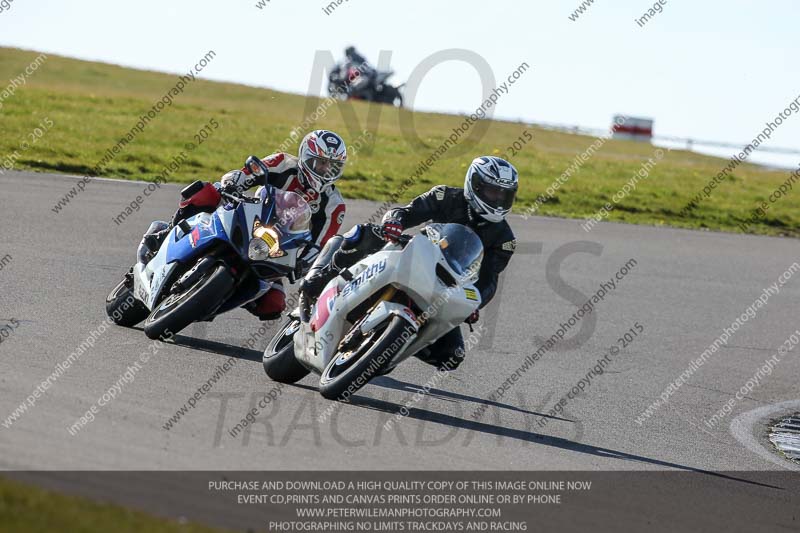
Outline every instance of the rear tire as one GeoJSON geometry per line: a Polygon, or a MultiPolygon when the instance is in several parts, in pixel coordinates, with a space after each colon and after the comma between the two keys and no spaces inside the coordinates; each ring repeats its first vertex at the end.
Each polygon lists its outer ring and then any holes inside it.
{"type": "Polygon", "coordinates": [[[385,85],[381,94],[380,101],[387,104],[396,106],[402,108],[403,106],[403,98],[402,94],[399,89],[393,86],[389,85],[385,85]]]}
{"type": "Polygon", "coordinates": [[[310,371],[297,361],[294,351],[294,343],[293,338],[299,324],[299,319],[290,316],[287,321],[270,341],[263,355],[263,366],[266,374],[274,381],[282,383],[291,384],[296,382],[308,375],[310,371]],[[287,332],[293,330],[291,334],[287,332]]]}
{"type": "Polygon", "coordinates": [[[344,354],[337,352],[324,370],[320,378],[319,391],[323,397],[333,400],[345,400],[361,388],[374,377],[380,375],[406,343],[402,338],[402,333],[411,326],[406,320],[398,316],[392,316],[385,328],[378,327],[367,335],[349,357],[344,354]],[[358,383],[360,377],[362,382],[358,383]]]}
{"type": "Polygon", "coordinates": [[[146,319],[150,312],[144,304],[135,298],[132,287],[132,281],[127,275],[108,295],[106,301],[106,311],[108,316],[115,324],[125,327],[132,327],[146,319]]]}
{"type": "Polygon", "coordinates": [[[221,303],[227,299],[234,287],[235,282],[225,265],[218,265],[205,275],[192,286],[178,295],[170,295],[155,306],[152,312],[145,320],[144,329],[146,335],[152,339],[159,339],[166,335],[174,335],[195,321],[204,317],[218,308],[221,303]]]}

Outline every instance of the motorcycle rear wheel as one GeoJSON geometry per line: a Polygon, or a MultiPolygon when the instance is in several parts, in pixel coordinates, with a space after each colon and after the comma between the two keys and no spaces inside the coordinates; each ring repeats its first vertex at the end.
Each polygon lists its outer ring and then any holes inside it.
{"type": "Polygon", "coordinates": [[[229,296],[234,287],[235,281],[225,265],[218,265],[205,274],[193,285],[181,293],[168,296],[155,307],[145,321],[144,328],[145,334],[152,339],[158,339],[168,335],[174,335],[195,321],[204,317],[218,308],[229,296]]]}
{"type": "Polygon", "coordinates": [[[319,391],[323,397],[333,400],[345,400],[365,385],[372,378],[381,374],[384,369],[388,366],[407,341],[403,339],[403,332],[411,326],[406,320],[398,316],[394,316],[385,322],[385,326],[379,326],[367,334],[357,348],[344,353],[337,352],[326,367],[320,378],[319,391]]]}

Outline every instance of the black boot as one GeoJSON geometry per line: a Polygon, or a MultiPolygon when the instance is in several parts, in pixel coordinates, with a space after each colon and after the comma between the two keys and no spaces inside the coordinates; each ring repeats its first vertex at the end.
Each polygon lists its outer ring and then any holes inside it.
{"type": "Polygon", "coordinates": [[[322,249],[311,267],[301,282],[299,288],[299,305],[302,321],[307,322],[310,318],[309,316],[311,307],[316,300],[327,283],[339,273],[338,269],[334,267],[333,256],[341,247],[343,240],[341,236],[337,235],[329,240],[322,249]]]}
{"type": "Polygon", "coordinates": [[[454,353],[448,354],[447,358],[440,356],[434,355],[430,348],[428,346],[413,356],[426,363],[426,364],[436,367],[438,371],[447,372],[457,369],[464,360],[465,353],[463,349],[457,349],[454,353]]]}
{"type": "Polygon", "coordinates": [[[435,367],[441,371],[451,371],[456,369],[464,361],[465,355],[465,351],[463,339],[460,329],[457,327],[443,336],[431,345],[419,351],[414,356],[422,361],[435,367]]]}

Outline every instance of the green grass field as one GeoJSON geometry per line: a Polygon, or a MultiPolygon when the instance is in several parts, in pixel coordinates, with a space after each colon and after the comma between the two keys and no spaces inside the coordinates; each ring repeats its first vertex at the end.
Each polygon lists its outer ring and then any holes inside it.
{"type": "MultiPolygon", "coordinates": [[[[0,162],[14,153],[13,168],[152,180],[174,159],[213,118],[219,125],[171,176],[170,181],[214,180],[231,168],[239,167],[248,154],[266,155],[284,142],[289,134],[322,100],[233,84],[199,81],[192,83],[106,166],[95,170],[95,165],[177,81],[177,75],[147,72],[49,55],[16,93],[4,99],[1,111],[0,162]],[[28,136],[47,119],[53,123],[39,140],[28,136]],[[27,137],[31,144],[26,150],[20,148],[27,137]]],[[[608,220],[739,232],[738,224],[748,220],[759,203],[789,177],[789,172],[768,171],[755,165],[742,165],[692,212],[680,211],[728,161],[683,151],[672,151],[611,213],[608,220]]],[[[527,131],[534,137],[511,160],[521,172],[521,184],[516,211],[523,212],[595,139],[590,137],[552,132],[517,123],[491,121],[480,141],[453,149],[400,195],[403,202],[438,183],[462,185],[465,169],[474,156],[482,154],[508,155],[508,147],[527,131]]],[[[381,105],[374,150],[362,149],[352,156],[339,186],[346,198],[387,200],[464,118],[445,114],[413,113],[417,133],[427,146],[411,145],[402,134],[401,117],[404,111],[381,105]]],[[[597,212],[653,154],[654,147],[643,143],[609,141],[575,173],[537,214],[585,219],[597,212]]],[[[800,236],[800,205],[790,192],[748,230],[753,233],[800,236]]],[[[330,107],[314,125],[341,132],[351,144],[365,124],[370,104],[354,103],[353,108],[362,128],[345,120],[338,103],[330,107]]],[[[0,91],[9,79],[20,75],[39,54],[0,47],[0,91]]],[[[292,142],[288,151],[295,152],[297,144],[292,142]]]]}
{"type": "Polygon", "coordinates": [[[78,497],[62,495],[30,486],[25,484],[0,478],[0,530],[17,533],[44,533],[59,532],[82,533],[136,533],[145,531],[149,533],[222,533],[222,530],[209,528],[190,523],[180,523],[152,517],[144,513],[130,510],[114,505],[94,502],[78,497]]]}

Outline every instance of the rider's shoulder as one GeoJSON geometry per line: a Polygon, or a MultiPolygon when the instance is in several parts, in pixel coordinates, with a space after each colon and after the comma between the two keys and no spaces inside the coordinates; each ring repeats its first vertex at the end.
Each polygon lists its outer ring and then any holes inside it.
{"type": "Polygon", "coordinates": [[[438,201],[443,201],[447,199],[451,199],[455,197],[463,197],[463,189],[457,187],[453,187],[445,185],[436,185],[429,190],[426,194],[432,196],[438,201]]]}
{"type": "Polygon", "coordinates": [[[296,156],[283,152],[276,152],[264,158],[263,160],[270,170],[275,170],[279,171],[290,168],[297,167],[298,159],[296,156]]]}
{"type": "Polygon", "coordinates": [[[335,185],[331,185],[326,191],[325,195],[326,194],[329,198],[329,202],[345,204],[344,199],[340,191],[335,185]]]}

